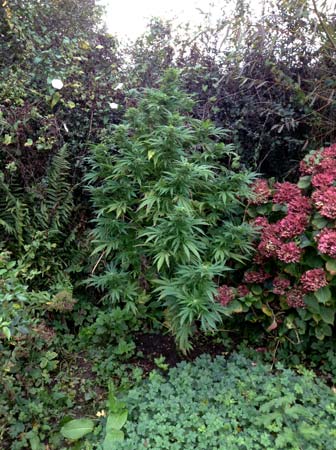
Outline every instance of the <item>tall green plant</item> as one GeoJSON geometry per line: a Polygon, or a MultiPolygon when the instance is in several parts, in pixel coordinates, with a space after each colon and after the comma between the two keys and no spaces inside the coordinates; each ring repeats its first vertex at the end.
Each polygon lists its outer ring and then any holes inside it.
{"type": "Polygon", "coordinates": [[[244,207],[242,203],[250,194],[249,186],[254,178],[253,174],[242,171],[236,173],[231,169],[240,165],[232,148],[219,142],[226,132],[216,127],[209,121],[194,120],[188,115],[194,102],[178,88],[177,73],[171,70],[165,74],[161,89],[145,89],[137,107],[128,108],[124,122],[116,127],[110,142],[93,147],[91,162],[92,170],[87,177],[96,214],[93,236],[94,253],[98,257],[90,284],[104,292],[103,302],[113,305],[121,303],[136,314],[146,305],[147,311],[152,310],[157,314],[164,314],[165,320],[183,350],[190,348],[189,339],[197,325],[204,331],[215,331],[221,320],[221,305],[214,300],[217,290],[217,282],[229,271],[246,260],[251,250],[252,228],[243,221],[244,207]],[[227,166],[218,164],[218,155],[227,159],[227,166]]]}

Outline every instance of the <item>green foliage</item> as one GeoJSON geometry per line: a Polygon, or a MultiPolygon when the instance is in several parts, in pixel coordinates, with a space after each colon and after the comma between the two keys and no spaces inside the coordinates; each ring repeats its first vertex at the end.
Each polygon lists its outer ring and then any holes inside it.
{"type": "Polygon", "coordinates": [[[81,180],[84,167],[84,157],[90,142],[95,141],[103,128],[118,116],[118,112],[111,113],[109,101],[119,101],[122,92],[110,93],[120,80],[116,76],[118,66],[117,43],[113,37],[105,33],[99,24],[103,10],[90,0],[79,1],[33,0],[28,3],[23,0],[16,0],[9,2],[5,1],[0,4],[0,33],[2,45],[0,49],[0,166],[0,227],[4,232],[3,239],[5,246],[26,269],[27,281],[35,288],[43,288],[69,278],[69,272],[82,272],[85,255],[78,249],[87,225],[88,202],[83,202],[81,180]],[[55,79],[62,83],[59,87],[52,84],[55,79]]]}
{"type": "Polygon", "coordinates": [[[4,230],[3,237],[6,248],[10,249],[20,266],[22,279],[35,287],[43,288],[57,282],[69,283],[67,279],[72,271],[78,270],[78,264],[83,257],[77,237],[79,225],[75,225],[71,228],[74,215],[74,189],[71,185],[68,149],[64,146],[52,159],[45,177],[26,192],[15,184],[6,181],[4,173],[0,171],[0,190],[2,194],[0,209],[0,226],[4,230]]]}
{"type": "Polygon", "coordinates": [[[121,302],[127,310],[139,315],[146,304],[146,315],[152,308],[157,315],[164,312],[166,322],[184,350],[188,349],[190,337],[198,320],[202,331],[215,331],[221,319],[221,306],[213,300],[216,293],[216,281],[237,264],[247,261],[252,248],[251,241],[254,234],[252,227],[243,221],[244,207],[242,201],[250,196],[249,186],[255,175],[244,171],[234,172],[233,167],[239,166],[238,159],[231,147],[218,142],[226,132],[214,126],[211,122],[192,119],[188,114],[192,106],[192,100],[177,88],[177,73],[168,70],[160,90],[147,90],[140,98],[138,107],[129,108],[122,124],[116,127],[110,142],[94,147],[91,161],[92,171],[86,178],[91,185],[90,190],[96,214],[93,242],[98,259],[93,271],[97,270],[101,272],[93,275],[90,284],[104,293],[103,302],[113,307],[121,302]],[[226,159],[226,165],[217,163],[219,156],[226,159]]]}
{"type": "Polygon", "coordinates": [[[270,367],[252,361],[236,354],[228,360],[218,356],[213,362],[210,357],[204,355],[193,363],[181,363],[177,368],[171,369],[166,379],[157,374],[152,376],[148,382],[130,391],[125,398],[129,411],[129,419],[125,427],[126,440],[119,446],[120,450],[143,449],[189,449],[202,448],[239,450],[243,448],[254,449],[298,449],[303,448],[310,450],[335,449],[335,395],[310,372],[305,369],[300,376],[278,364],[275,374],[271,372],[270,367]]]}

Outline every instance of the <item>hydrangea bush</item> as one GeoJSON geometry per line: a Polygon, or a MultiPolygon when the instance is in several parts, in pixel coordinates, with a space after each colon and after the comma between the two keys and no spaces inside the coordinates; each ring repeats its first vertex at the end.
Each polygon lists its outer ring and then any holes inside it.
{"type": "Polygon", "coordinates": [[[335,299],[336,269],[336,145],[309,153],[300,164],[301,177],[297,184],[286,182],[272,184],[264,179],[257,180],[253,188],[256,197],[249,203],[247,212],[255,226],[259,228],[260,234],[255,243],[256,252],[252,266],[244,273],[243,284],[236,287],[225,285],[219,286],[217,299],[223,306],[227,314],[246,312],[247,320],[263,322],[269,332],[275,330],[281,335],[289,330],[300,341],[300,335],[313,334],[319,339],[332,335],[336,305],[335,299]]]}

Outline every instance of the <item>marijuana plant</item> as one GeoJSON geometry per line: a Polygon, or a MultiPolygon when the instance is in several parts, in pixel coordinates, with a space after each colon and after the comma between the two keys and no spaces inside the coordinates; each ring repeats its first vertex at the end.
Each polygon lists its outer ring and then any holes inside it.
{"type": "Polygon", "coordinates": [[[112,139],[92,148],[91,171],[87,177],[96,214],[92,236],[97,260],[90,283],[104,293],[103,301],[113,306],[120,303],[136,314],[141,310],[164,313],[165,322],[176,337],[181,348],[186,351],[190,346],[189,339],[196,325],[204,331],[214,331],[220,322],[222,306],[216,300],[217,284],[226,273],[247,259],[252,250],[251,241],[254,231],[244,220],[244,200],[250,196],[250,184],[256,176],[245,171],[234,172],[233,168],[239,168],[239,160],[231,146],[219,142],[225,135],[225,130],[216,127],[209,121],[196,120],[189,116],[194,101],[178,88],[177,72],[169,70],[163,79],[161,89],[148,89],[143,92],[136,107],[129,108],[122,123],[116,127],[112,139]]]}

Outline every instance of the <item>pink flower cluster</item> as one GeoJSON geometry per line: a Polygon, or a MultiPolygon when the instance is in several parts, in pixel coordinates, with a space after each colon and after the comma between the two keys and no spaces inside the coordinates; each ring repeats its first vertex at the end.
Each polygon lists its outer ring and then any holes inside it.
{"type": "Polygon", "coordinates": [[[304,308],[306,305],[303,298],[304,298],[304,293],[299,287],[295,287],[289,291],[286,296],[286,301],[288,305],[289,306],[293,308],[304,308]]]}
{"type": "Polygon", "coordinates": [[[271,276],[262,270],[259,271],[249,271],[245,272],[244,277],[244,281],[249,284],[257,283],[261,283],[263,282],[271,276]]]}
{"type": "Polygon", "coordinates": [[[320,268],[316,269],[312,269],[305,272],[301,277],[300,281],[301,281],[304,292],[314,292],[323,287],[327,286],[328,282],[326,278],[326,273],[323,268],[320,268]]]}
{"type": "Polygon", "coordinates": [[[312,198],[316,207],[321,215],[327,218],[332,219],[336,219],[336,187],[333,186],[317,190],[312,194],[312,198]]]}
{"type": "Polygon", "coordinates": [[[247,296],[250,292],[249,288],[244,284],[240,284],[237,288],[237,296],[240,298],[247,296]]]}
{"type": "Polygon", "coordinates": [[[266,218],[260,217],[255,219],[254,224],[261,228],[261,236],[258,248],[259,254],[265,258],[275,258],[286,263],[291,263],[300,262],[302,251],[292,239],[302,235],[305,231],[309,222],[309,215],[311,206],[309,198],[303,196],[299,187],[293,183],[285,182],[283,183],[275,183],[275,192],[273,198],[273,203],[283,205],[287,207],[287,215],[273,224],[269,224],[266,218]]]}
{"type": "Polygon", "coordinates": [[[222,306],[226,306],[233,300],[235,296],[233,288],[227,285],[221,285],[217,290],[217,294],[215,298],[215,300],[219,302],[222,306]]]}
{"type": "Polygon", "coordinates": [[[251,202],[252,204],[259,205],[268,202],[271,196],[271,191],[269,187],[268,182],[266,179],[257,179],[252,186],[252,191],[254,194],[254,198],[251,202]]]}
{"type": "Polygon", "coordinates": [[[300,172],[304,175],[313,175],[313,179],[316,174],[321,173],[327,173],[335,175],[336,165],[336,144],[333,145],[322,150],[318,150],[306,156],[300,164],[300,172]]]}
{"type": "MultiPolygon", "coordinates": [[[[313,268],[302,273],[299,266],[293,268],[284,264],[296,263],[309,264],[309,259],[305,259],[305,255],[309,256],[314,251],[311,234],[316,243],[314,252],[336,259],[336,144],[327,148],[311,153],[301,162],[300,167],[301,174],[307,176],[299,185],[289,182],[275,183],[271,190],[266,179],[259,180],[253,185],[254,200],[250,203],[256,205],[256,211],[260,213],[258,206],[267,204],[268,215],[258,216],[251,221],[258,229],[261,235],[256,245],[256,253],[253,261],[254,265],[244,273],[243,283],[261,285],[267,301],[274,302],[275,295],[281,296],[291,308],[306,308],[304,296],[327,286],[332,275],[323,268],[313,268]],[[321,230],[315,229],[321,226],[321,216],[328,220],[327,226],[321,230]],[[301,185],[309,187],[308,194],[304,195],[301,185]]],[[[250,292],[246,284],[237,286],[236,290],[225,285],[219,288],[217,298],[223,305],[227,305],[234,298],[243,298],[250,292]]],[[[321,265],[326,263],[321,259],[321,265]]],[[[281,308],[280,302],[277,308],[281,308]]]]}
{"type": "Polygon", "coordinates": [[[336,188],[334,185],[336,181],[336,145],[315,152],[307,156],[300,166],[301,173],[307,175],[307,174],[312,175],[311,184],[316,189],[312,194],[312,198],[315,208],[317,209],[321,216],[334,220],[336,219],[336,188]]]}
{"type": "Polygon", "coordinates": [[[275,193],[273,197],[273,202],[277,204],[288,204],[292,201],[301,196],[301,191],[299,187],[295,184],[288,182],[284,182],[282,183],[275,183],[274,187],[276,189],[275,193]]]}
{"type": "Polygon", "coordinates": [[[288,279],[279,277],[275,277],[273,280],[273,293],[274,293],[278,295],[284,295],[289,287],[290,287],[290,282],[288,279]]]}
{"type": "Polygon", "coordinates": [[[328,255],[333,258],[336,258],[336,230],[334,229],[326,228],[320,232],[316,237],[315,235],[315,240],[318,244],[317,247],[320,253],[328,255]]]}
{"type": "Polygon", "coordinates": [[[215,296],[215,300],[219,302],[222,306],[227,306],[234,298],[239,297],[237,298],[242,298],[249,294],[251,292],[245,284],[242,284],[238,286],[236,290],[233,288],[227,285],[221,285],[217,290],[217,295],[215,296]]]}
{"type": "Polygon", "coordinates": [[[266,258],[274,257],[286,263],[300,262],[302,251],[295,242],[285,242],[282,238],[293,237],[302,232],[302,223],[299,218],[297,222],[292,215],[288,221],[291,227],[287,227],[286,222],[280,221],[275,224],[271,224],[263,229],[260,242],[258,245],[258,250],[261,255],[266,258]]]}
{"type": "Polygon", "coordinates": [[[308,222],[308,217],[306,214],[294,213],[290,213],[282,219],[276,223],[275,232],[278,233],[281,238],[292,238],[298,236],[304,232],[307,226],[308,222]]]}

